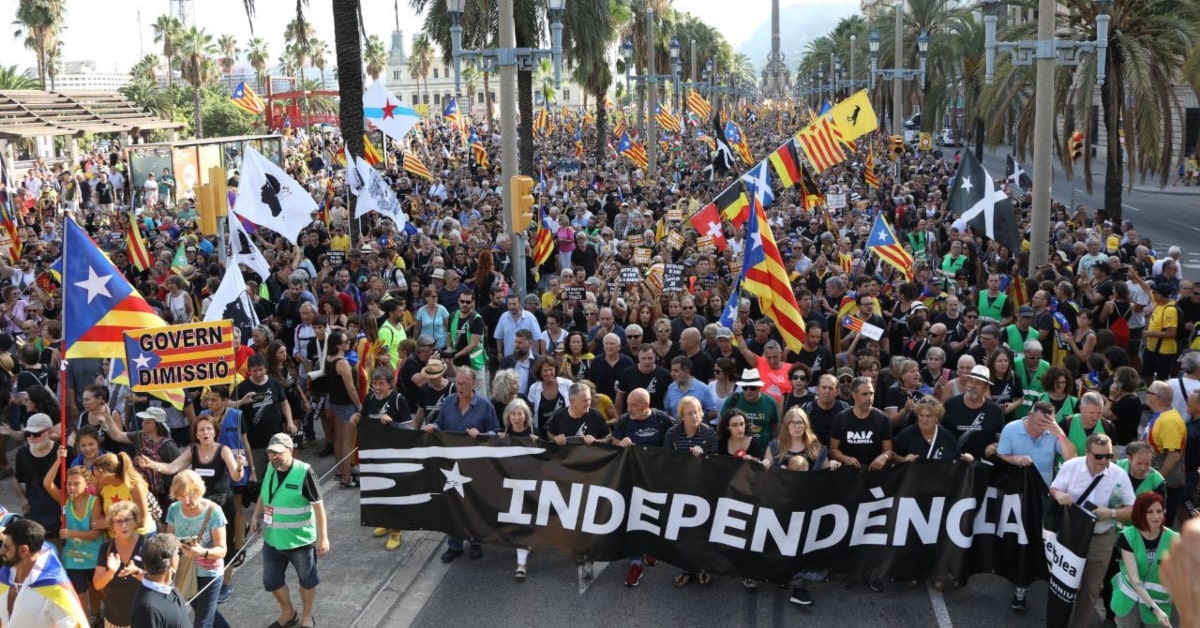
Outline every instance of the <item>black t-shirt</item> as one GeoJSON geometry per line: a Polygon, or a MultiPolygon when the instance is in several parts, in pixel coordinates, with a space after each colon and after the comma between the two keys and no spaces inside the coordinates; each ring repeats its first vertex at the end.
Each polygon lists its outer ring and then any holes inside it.
{"type": "Polygon", "coordinates": [[[953,460],[961,456],[959,445],[953,434],[939,425],[932,443],[926,440],[920,430],[919,426],[914,424],[902,429],[895,437],[893,447],[897,456],[904,456],[915,454],[922,460],[953,460]]]}
{"type": "MultiPolygon", "coordinates": [[[[139,590],[143,588],[141,582],[133,575],[121,577],[118,571],[104,590],[105,600],[103,618],[113,625],[127,626],[132,625],[132,619],[135,606],[134,602],[139,590]]],[[[145,538],[139,536],[134,547],[129,564],[140,569],[144,567],[141,556],[142,549],[145,538]]],[[[115,540],[109,540],[104,542],[100,550],[99,557],[106,557],[111,553],[116,552],[115,545],[115,540]]]]}
{"type": "Polygon", "coordinates": [[[797,356],[797,361],[808,366],[811,370],[810,381],[816,382],[820,376],[826,373],[834,373],[836,366],[832,352],[824,346],[818,346],[816,350],[812,351],[808,351],[806,347],[802,349],[797,356]]]}
{"type": "Polygon", "coordinates": [[[24,485],[26,498],[30,505],[30,511],[24,514],[25,517],[36,521],[44,526],[48,533],[60,531],[62,510],[61,505],[48,494],[43,485],[44,478],[57,459],[57,448],[53,446],[45,456],[38,457],[33,454],[27,444],[17,449],[14,473],[15,480],[24,485]]]}
{"type": "Polygon", "coordinates": [[[563,435],[569,438],[590,435],[596,438],[606,437],[609,433],[606,421],[596,410],[590,409],[581,417],[577,419],[571,416],[568,408],[563,408],[556,411],[551,417],[545,429],[548,435],[563,435]]]}
{"type": "Polygon", "coordinates": [[[944,403],[945,413],[941,423],[956,436],[962,453],[968,453],[977,459],[983,459],[987,445],[997,443],[1005,422],[1001,408],[994,402],[986,399],[980,409],[973,409],[966,406],[963,395],[959,395],[950,398],[944,403]]]}
{"type": "Polygon", "coordinates": [[[418,393],[418,408],[424,408],[423,424],[431,424],[436,420],[440,412],[441,405],[445,398],[455,393],[456,389],[455,383],[446,380],[446,386],[441,389],[436,389],[428,383],[421,386],[418,393]]]}
{"type": "MultiPolygon", "coordinates": [[[[1159,545],[1162,538],[1161,532],[1157,538],[1151,539],[1142,534],[1142,538],[1148,559],[1152,564],[1155,560],[1159,545]]],[[[1117,534],[1117,547],[1122,550],[1128,551],[1132,553],[1135,551],[1126,538],[1124,534],[1117,534]]]]}
{"type": "MultiPolygon", "coordinates": [[[[711,382],[714,378],[715,362],[710,354],[704,351],[699,351],[693,356],[687,356],[692,362],[692,368],[691,373],[693,377],[703,383],[711,382]]],[[[736,376],[741,376],[739,372],[736,376]]]]}
{"type": "Polygon", "coordinates": [[[132,621],[131,625],[148,628],[183,628],[191,624],[186,607],[186,602],[180,595],[178,591],[173,589],[169,595],[157,592],[142,585],[135,595],[133,605],[132,621]]]}
{"type": "Polygon", "coordinates": [[[664,400],[667,389],[672,380],[669,372],[659,366],[649,373],[644,373],[635,365],[624,370],[619,376],[616,391],[628,393],[638,388],[645,388],[650,395],[650,408],[664,409],[664,400]]]}
{"type": "Polygon", "coordinates": [[[255,393],[254,399],[249,403],[240,407],[243,416],[242,431],[247,435],[251,449],[260,449],[265,448],[274,434],[282,432],[285,425],[282,404],[286,402],[286,392],[280,383],[273,378],[268,378],[266,383],[259,385],[250,380],[245,380],[239,383],[233,396],[234,400],[240,400],[248,393],[255,393]]]}
{"type": "MultiPolygon", "coordinates": [[[[588,371],[589,378],[596,386],[596,392],[615,398],[616,392],[617,379],[625,370],[634,366],[633,360],[626,355],[618,354],[617,364],[609,364],[605,356],[601,353],[591,361],[588,371]]],[[[665,385],[662,391],[665,395],[665,385]]]]}
{"type": "Polygon", "coordinates": [[[368,394],[364,402],[360,416],[362,420],[378,420],[385,415],[392,419],[393,424],[405,423],[411,420],[411,414],[406,399],[396,390],[383,399],[378,399],[374,393],[368,394]]]}
{"type": "MultiPolygon", "coordinates": [[[[487,342],[484,319],[479,313],[473,312],[464,323],[461,309],[451,315],[451,329],[457,321],[457,328],[450,345],[456,352],[462,350],[469,345],[472,337],[480,338],[479,342],[485,346],[487,342]]],[[[455,366],[469,366],[471,361],[470,354],[460,357],[456,357],[453,361],[455,366]]]]}
{"type": "Polygon", "coordinates": [[[851,407],[838,414],[833,420],[830,437],[839,441],[839,449],[843,455],[855,458],[865,467],[883,452],[883,443],[892,439],[891,426],[887,414],[873,407],[866,418],[860,419],[851,407]]]}
{"type": "Polygon", "coordinates": [[[827,410],[821,407],[816,400],[802,406],[809,418],[810,427],[823,445],[828,447],[830,443],[830,437],[835,417],[848,408],[847,403],[835,398],[833,407],[827,410]]]}

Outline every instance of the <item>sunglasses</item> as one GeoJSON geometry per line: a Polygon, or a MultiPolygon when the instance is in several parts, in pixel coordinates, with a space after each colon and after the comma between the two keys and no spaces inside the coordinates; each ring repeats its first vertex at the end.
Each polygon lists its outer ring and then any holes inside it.
{"type": "Polygon", "coordinates": [[[1106,453],[1100,454],[1092,452],[1088,452],[1094,459],[1099,460],[1110,460],[1115,458],[1117,454],[1111,453],[1106,453]]]}

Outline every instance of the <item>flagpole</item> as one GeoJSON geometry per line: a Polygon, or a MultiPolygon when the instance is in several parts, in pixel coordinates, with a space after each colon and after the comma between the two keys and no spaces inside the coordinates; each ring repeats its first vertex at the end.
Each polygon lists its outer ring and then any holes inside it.
{"type": "MultiPolygon", "coordinates": [[[[62,355],[59,366],[59,393],[60,447],[67,447],[67,383],[68,356],[70,347],[64,332],[63,337],[62,355]]],[[[67,267],[68,261],[68,243],[70,239],[68,232],[69,224],[75,221],[68,216],[63,220],[62,255],[63,265],[59,288],[62,292],[62,303],[61,310],[65,315],[71,310],[67,309],[68,297],[67,267]]],[[[66,518],[67,491],[66,493],[67,467],[66,460],[60,460],[60,467],[59,471],[60,479],[62,513],[61,518],[61,527],[64,531],[67,525],[66,518]]]]}

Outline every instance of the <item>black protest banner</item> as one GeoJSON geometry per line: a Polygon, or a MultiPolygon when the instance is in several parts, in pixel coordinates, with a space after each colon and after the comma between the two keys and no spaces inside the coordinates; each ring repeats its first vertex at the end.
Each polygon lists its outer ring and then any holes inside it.
{"type": "Polygon", "coordinates": [[[1046,627],[1051,628],[1060,628],[1068,625],[1077,597],[1094,530],[1096,520],[1094,516],[1076,505],[1062,506],[1047,499],[1043,522],[1042,538],[1048,573],[1048,590],[1046,614],[1046,627]]]}
{"type": "Polygon", "coordinates": [[[663,291],[669,293],[676,293],[684,291],[683,274],[683,266],[676,264],[666,264],[664,268],[663,291]]]}
{"type": "Polygon", "coordinates": [[[765,468],[733,457],[713,456],[701,458],[662,449],[622,448],[606,445],[556,447],[552,444],[488,440],[438,432],[430,434],[363,423],[360,427],[363,526],[437,530],[483,542],[534,547],[592,560],[608,561],[649,553],[686,570],[702,570],[786,583],[798,571],[817,569],[888,575],[905,580],[933,577],[963,580],[972,573],[997,573],[1023,584],[1045,576],[1037,535],[1045,486],[1033,469],[1008,469],[1002,474],[988,464],[945,463],[909,464],[874,472],[846,469],[812,474],[765,468]]]}

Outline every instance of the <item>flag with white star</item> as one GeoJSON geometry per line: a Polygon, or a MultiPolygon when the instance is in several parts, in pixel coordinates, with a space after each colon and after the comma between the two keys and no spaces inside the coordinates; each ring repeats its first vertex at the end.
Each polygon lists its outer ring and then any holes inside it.
{"type": "Polygon", "coordinates": [[[124,355],[124,330],[166,326],[167,324],[132,286],[83,230],[71,219],[67,217],[65,226],[62,287],[64,292],[63,309],[70,314],[63,317],[63,331],[67,358],[102,358],[124,355]]]}
{"type": "Polygon", "coordinates": [[[1020,252],[1021,239],[1018,232],[1014,208],[1008,195],[1000,189],[971,151],[964,151],[959,169],[949,193],[947,204],[948,210],[959,217],[956,222],[964,223],[978,234],[996,241],[1015,255],[1020,252]]]}
{"type": "Polygon", "coordinates": [[[891,265],[901,272],[906,280],[912,280],[914,257],[902,245],[897,239],[894,232],[884,217],[882,211],[876,215],[870,235],[865,245],[868,250],[873,253],[881,260],[891,265]]]}

